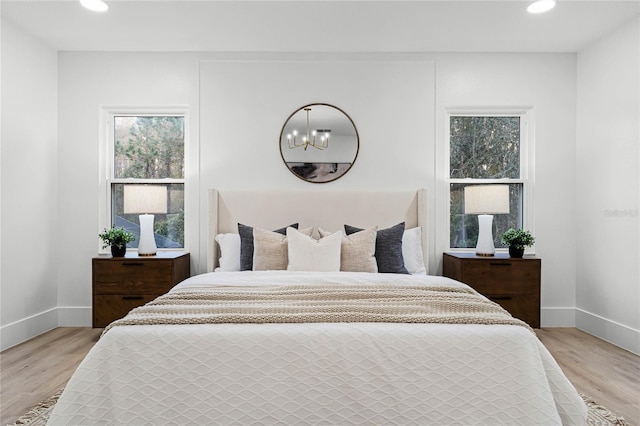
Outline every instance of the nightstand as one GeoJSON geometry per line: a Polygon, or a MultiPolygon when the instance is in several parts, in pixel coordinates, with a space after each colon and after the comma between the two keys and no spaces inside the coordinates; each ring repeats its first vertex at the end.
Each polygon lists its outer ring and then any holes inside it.
{"type": "Polygon", "coordinates": [[[172,287],[190,276],[190,254],[182,251],[160,252],[156,255],[140,257],[135,253],[130,253],[123,257],[116,258],[109,256],[93,257],[92,262],[93,315],[93,328],[105,327],[113,321],[126,315],[131,309],[144,304],[169,291],[172,287]]]}
{"type": "Polygon", "coordinates": [[[500,253],[490,257],[478,256],[473,253],[444,253],[443,262],[443,275],[467,284],[483,295],[499,304],[514,316],[526,322],[532,327],[540,328],[540,297],[541,275],[541,259],[529,255],[522,258],[512,258],[505,254],[500,253]]]}

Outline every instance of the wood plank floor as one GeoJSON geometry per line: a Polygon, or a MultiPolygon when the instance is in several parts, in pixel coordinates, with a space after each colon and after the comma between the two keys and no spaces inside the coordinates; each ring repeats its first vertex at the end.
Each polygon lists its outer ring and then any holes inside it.
{"type": "Polygon", "coordinates": [[[35,338],[6,350],[0,353],[0,425],[14,423],[16,419],[30,408],[53,394],[65,385],[79,364],[97,340],[103,329],[79,328],[62,327],[54,329],[35,338]]]}
{"type": "Polygon", "coordinates": [[[536,330],[538,337],[552,354],[567,377],[578,391],[589,396],[599,403],[615,413],[624,417],[630,425],[640,426],[640,357],[634,354],[579,330],[574,328],[546,328],[536,330]]]}
{"type": "MultiPolygon", "coordinates": [[[[97,340],[103,329],[77,328],[58,328],[0,353],[0,425],[11,423],[30,408],[64,386],[79,363],[97,340]]],[[[588,395],[617,414],[624,416],[630,424],[640,426],[640,357],[574,328],[550,328],[536,330],[540,339],[550,351],[569,379],[579,392],[588,395]]]]}

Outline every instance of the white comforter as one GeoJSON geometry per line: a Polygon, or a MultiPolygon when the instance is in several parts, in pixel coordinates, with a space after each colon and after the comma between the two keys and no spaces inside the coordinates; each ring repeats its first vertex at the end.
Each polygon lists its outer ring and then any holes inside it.
{"type": "MultiPolygon", "coordinates": [[[[114,327],[99,340],[72,377],[53,412],[49,424],[168,425],[330,424],[419,425],[528,425],[584,425],[587,411],[582,400],[546,349],[531,331],[521,326],[484,325],[360,323],[315,323],[311,324],[273,324],[147,325],[114,327]]],[[[231,273],[217,272],[191,278],[175,287],[196,287],[208,285],[265,285],[313,282],[374,284],[383,274],[344,273],[244,272],[231,273]]],[[[465,285],[442,277],[397,275],[399,284],[465,285]]]]}

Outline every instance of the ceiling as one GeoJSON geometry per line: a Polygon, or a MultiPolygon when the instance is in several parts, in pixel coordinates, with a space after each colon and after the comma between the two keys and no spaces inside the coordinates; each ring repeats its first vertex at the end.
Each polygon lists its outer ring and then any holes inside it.
{"type": "Polygon", "coordinates": [[[532,15],[526,12],[527,0],[486,1],[480,0],[463,1],[337,0],[233,1],[107,0],[110,10],[102,14],[86,10],[75,0],[1,0],[0,6],[3,17],[44,41],[59,51],[194,51],[227,52],[483,52],[577,52],[636,16],[640,13],[640,2],[636,0],[601,0],[597,1],[559,0],[556,8],[546,14],[532,15]]]}

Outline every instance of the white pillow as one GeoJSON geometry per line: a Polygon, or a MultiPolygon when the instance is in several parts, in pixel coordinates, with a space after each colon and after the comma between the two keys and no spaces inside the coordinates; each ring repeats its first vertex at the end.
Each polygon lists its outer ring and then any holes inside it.
{"type": "Polygon", "coordinates": [[[288,265],[287,269],[293,271],[314,271],[327,272],[340,271],[340,259],[342,236],[342,232],[337,232],[326,237],[316,240],[310,236],[306,235],[291,227],[287,228],[288,248],[288,265]]]}
{"type": "MultiPolygon", "coordinates": [[[[265,230],[254,226],[253,231],[253,241],[254,245],[253,260],[253,271],[276,270],[286,270],[288,265],[288,240],[287,236],[276,232],[265,230]]],[[[311,235],[314,228],[307,228],[299,231],[305,235],[311,235]]]]}
{"type": "MultiPolygon", "coordinates": [[[[378,269],[375,254],[377,230],[377,226],[348,235],[343,235],[341,246],[341,271],[378,273],[378,269]]],[[[333,233],[319,228],[319,233],[321,237],[326,237],[333,233]]]]}
{"type": "Polygon", "coordinates": [[[421,227],[416,227],[404,231],[402,241],[402,252],[405,266],[410,274],[426,274],[426,270],[422,248],[422,244],[421,227]]]}
{"type": "Polygon", "coordinates": [[[240,238],[239,234],[228,233],[226,234],[220,234],[216,235],[215,240],[218,244],[220,248],[219,268],[215,270],[226,271],[240,271],[240,238]]]}

